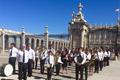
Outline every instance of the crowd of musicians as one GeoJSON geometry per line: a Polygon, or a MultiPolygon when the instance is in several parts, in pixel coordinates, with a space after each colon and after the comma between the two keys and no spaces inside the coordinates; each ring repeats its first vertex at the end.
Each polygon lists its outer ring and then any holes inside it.
{"type": "Polygon", "coordinates": [[[43,74],[44,74],[45,70],[46,67],[47,69],[46,68],[47,74],[47,80],[52,80],[52,75],[54,71],[57,77],[60,73],[65,75],[68,74],[67,71],[68,66],[72,66],[75,65],[75,79],[78,80],[83,80],[83,73],[85,70],[85,80],[87,80],[88,76],[88,74],[91,75],[94,73],[99,73],[99,71],[102,71],[103,67],[109,66],[110,65],[109,60],[110,60],[111,52],[108,48],[96,48],[92,49],[86,48],[82,48],[82,47],[70,50],[69,50],[66,48],[57,50],[57,52],[51,45],[48,50],[46,47],[41,47],[43,48],[37,47],[36,49],[32,49],[31,46],[31,44],[23,45],[20,46],[20,49],[18,49],[16,48],[14,43],[11,43],[11,47],[9,51],[9,65],[10,63],[13,67],[13,74],[17,73],[16,72],[16,67],[15,69],[16,63],[17,60],[18,64],[18,79],[20,80],[25,79],[23,80],[27,80],[27,77],[31,77],[33,72],[31,71],[34,69],[39,70],[40,68],[40,73],[43,74]],[[41,65],[38,65],[39,64],[41,65]]]}

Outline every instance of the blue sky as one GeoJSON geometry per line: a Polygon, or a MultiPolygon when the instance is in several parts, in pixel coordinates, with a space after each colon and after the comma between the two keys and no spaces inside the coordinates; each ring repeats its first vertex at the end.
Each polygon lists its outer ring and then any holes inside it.
{"type": "Polygon", "coordinates": [[[40,34],[44,32],[44,28],[47,24],[50,33],[67,33],[68,31],[68,24],[71,19],[71,14],[73,10],[76,12],[77,12],[77,7],[79,2],[81,1],[84,7],[83,10],[84,15],[87,22],[94,25],[95,24],[99,24],[97,25],[104,24],[116,24],[116,15],[115,9],[119,7],[120,9],[120,0],[0,0],[0,29],[3,25],[4,27],[5,28],[10,29],[18,31],[21,31],[21,27],[23,26],[25,27],[25,31],[31,33],[40,33],[40,34]]]}

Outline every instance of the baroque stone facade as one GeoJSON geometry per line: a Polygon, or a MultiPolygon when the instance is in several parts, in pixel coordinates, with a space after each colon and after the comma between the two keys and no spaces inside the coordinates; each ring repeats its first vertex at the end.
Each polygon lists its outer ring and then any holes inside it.
{"type": "Polygon", "coordinates": [[[73,11],[72,18],[72,19],[70,23],[69,24],[69,32],[70,38],[69,36],[70,40],[70,47],[72,48],[85,47],[85,48],[88,47],[88,38],[89,26],[85,19],[84,18],[83,14],[82,13],[82,7],[83,7],[81,3],[78,5],[78,12],[76,15],[73,11]]]}
{"type": "Polygon", "coordinates": [[[100,27],[101,26],[97,27],[94,27],[90,28],[89,35],[89,47],[93,48],[94,47],[105,47],[113,49],[117,48],[119,50],[120,48],[120,30],[116,28],[118,27],[116,26],[104,26],[100,27]],[[116,46],[117,44],[117,47],[116,46]]]}
{"type": "Polygon", "coordinates": [[[86,47],[93,48],[98,47],[98,48],[100,47],[107,48],[105,47],[115,49],[119,50],[120,48],[120,30],[119,26],[113,25],[115,26],[107,26],[109,25],[101,26],[93,26],[88,24],[90,23],[86,23],[88,22],[84,19],[84,16],[82,12],[82,7],[83,7],[81,3],[78,6],[78,13],[75,15],[73,11],[72,18],[72,19],[70,23],[69,24],[69,32],[70,38],[69,36],[71,50],[73,48],[81,47],[85,47],[86,49],[86,47]]]}

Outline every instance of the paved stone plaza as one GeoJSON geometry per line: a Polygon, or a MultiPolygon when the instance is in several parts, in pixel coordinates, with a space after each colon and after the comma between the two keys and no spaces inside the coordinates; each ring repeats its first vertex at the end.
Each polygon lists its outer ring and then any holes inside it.
{"type": "MultiPolygon", "coordinates": [[[[89,76],[88,80],[119,80],[120,78],[120,71],[119,73],[120,67],[120,61],[111,61],[111,65],[107,67],[104,68],[103,71],[98,74],[96,72],[93,76],[89,76]]],[[[68,67],[68,74],[60,74],[60,76],[54,76],[55,74],[53,76],[53,80],[75,80],[75,69],[74,71],[75,67],[73,65],[72,67],[68,67]]],[[[33,70],[33,77],[32,77],[29,78],[28,76],[28,80],[45,80],[47,76],[45,75],[47,74],[42,75],[40,74],[40,70],[33,70]]],[[[17,80],[17,75],[18,74],[7,77],[0,76],[0,79],[3,80],[1,79],[6,80],[17,80]]],[[[4,63],[7,63],[7,55],[2,55],[0,54],[1,55],[0,58],[0,65],[4,63]]]]}

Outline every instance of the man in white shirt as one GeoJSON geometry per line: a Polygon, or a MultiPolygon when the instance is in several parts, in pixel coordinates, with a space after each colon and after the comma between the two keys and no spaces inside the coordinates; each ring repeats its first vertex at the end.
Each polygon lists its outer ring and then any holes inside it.
{"type": "Polygon", "coordinates": [[[108,67],[110,63],[109,62],[111,54],[110,50],[107,49],[107,57],[106,62],[107,60],[107,65],[108,67]]]}
{"type": "Polygon", "coordinates": [[[35,53],[35,69],[37,69],[38,62],[39,54],[39,47],[37,47],[35,53]]]}
{"type": "Polygon", "coordinates": [[[46,58],[48,55],[47,51],[48,52],[47,48],[44,47],[42,52],[40,54],[40,64],[41,74],[44,74],[44,67],[46,58]]]}
{"type": "Polygon", "coordinates": [[[100,53],[99,54],[99,49],[95,49],[94,54],[95,52],[95,68],[94,73],[99,73],[99,63],[100,61],[99,57],[100,53]]]}
{"type": "Polygon", "coordinates": [[[83,49],[81,48],[77,50],[79,51],[78,54],[74,59],[74,60],[76,64],[76,80],[79,80],[78,78],[79,76],[79,70],[80,72],[80,80],[81,80],[83,80],[83,74],[84,64],[86,61],[86,54],[85,54],[83,49]]]}
{"type": "Polygon", "coordinates": [[[90,49],[85,48],[87,49],[85,51],[86,57],[86,61],[84,65],[85,69],[85,80],[89,79],[88,78],[88,69],[89,61],[91,60],[91,56],[90,49]]]}
{"type": "Polygon", "coordinates": [[[29,53],[26,49],[25,45],[22,45],[21,48],[21,50],[19,50],[17,55],[18,67],[18,79],[20,80],[25,79],[23,80],[27,80],[27,74],[26,76],[28,64],[29,57],[29,53]]]}
{"type": "Polygon", "coordinates": [[[108,55],[106,50],[105,49],[103,53],[104,55],[104,60],[103,62],[104,68],[107,64],[107,57],[108,55]]]}
{"type": "Polygon", "coordinates": [[[9,51],[9,65],[10,63],[13,67],[13,74],[15,74],[15,68],[16,58],[18,51],[18,49],[16,48],[14,43],[11,43],[10,47],[11,45],[11,47],[9,51]]]}
{"type": "Polygon", "coordinates": [[[99,61],[100,72],[101,70],[102,72],[103,65],[103,61],[104,57],[103,50],[101,49],[99,49],[98,54],[100,63],[99,61]]]}
{"type": "Polygon", "coordinates": [[[52,51],[48,51],[48,55],[46,59],[47,69],[47,80],[52,80],[51,77],[52,79],[52,75],[54,63],[54,57],[52,51]]]}
{"type": "Polygon", "coordinates": [[[33,64],[35,61],[35,53],[33,49],[31,49],[31,45],[29,43],[27,46],[29,54],[28,69],[28,76],[31,77],[32,76],[32,72],[33,64]]]}

